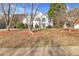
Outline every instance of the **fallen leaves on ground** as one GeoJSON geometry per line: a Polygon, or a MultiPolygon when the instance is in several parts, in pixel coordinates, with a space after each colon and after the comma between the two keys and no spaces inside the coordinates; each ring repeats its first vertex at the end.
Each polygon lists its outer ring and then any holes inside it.
{"type": "Polygon", "coordinates": [[[34,45],[35,46],[43,46],[47,45],[52,46],[64,46],[75,45],[79,45],[79,30],[75,30],[73,29],[72,31],[68,31],[68,29],[53,28],[51,29],[46,29],[38,31],[34,31],[33,34],[28,31],[29,30],[25,30],[19,31],[21,30],[11,30],[10,32],[6,31],[0,31],[0,47],[30,47],[34,45]]]}

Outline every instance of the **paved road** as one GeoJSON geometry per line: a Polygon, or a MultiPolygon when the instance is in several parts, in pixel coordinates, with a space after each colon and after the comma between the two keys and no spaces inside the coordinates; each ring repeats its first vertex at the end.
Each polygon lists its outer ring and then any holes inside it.
{"type": "Polygon", "coordinates": [[[47,47],[42,47],[36,48],[32,47],[34,48],[0,48],[0,55],[3,56],[66,56],[75,55],[79,55],[79,46],[73,46],[59,47],[51,47],[45,46],[47,47]]]}

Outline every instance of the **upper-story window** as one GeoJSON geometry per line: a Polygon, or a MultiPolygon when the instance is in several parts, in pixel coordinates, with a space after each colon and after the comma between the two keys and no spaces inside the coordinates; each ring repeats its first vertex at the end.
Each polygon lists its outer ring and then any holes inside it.
{"type": "Polygon", "coordinates": [[[51,19],[49,19],[48,22],[51,22],[51,19]]]}
{"type": "Polygon", "coordinates": [[[38,17],[36,17],[35,21],[40,21],[40,18],[38,17]]]}
{"type": "Polygon", "coordinates": [[[46,19],[44,18],[42,18],[42,22],[45,22],[46,19]]]}

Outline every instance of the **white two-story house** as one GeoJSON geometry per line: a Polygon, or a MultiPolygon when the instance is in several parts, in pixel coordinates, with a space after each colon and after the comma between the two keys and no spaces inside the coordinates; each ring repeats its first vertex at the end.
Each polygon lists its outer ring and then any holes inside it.
{"type": "MultiPolygon", "coordinates": [[[[47,28],[45,27],[49,26],[53,27],[53,19],[50,19],[47,14],[44,14],[40,12],[38,13],[37,13],[35,17],[33,19],[33,28],[37,28],[35,27],[38,26],[41,28],[47,28]]],[[[25,19],[24,17],[23,24],[27,24],[28,25],[29,24],[30,16],[28,15],[25,19]]]]}

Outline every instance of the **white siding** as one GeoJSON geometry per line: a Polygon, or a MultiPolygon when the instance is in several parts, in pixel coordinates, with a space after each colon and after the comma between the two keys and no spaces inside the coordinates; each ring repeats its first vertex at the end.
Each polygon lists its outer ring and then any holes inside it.
{"type": "Polygon", "coordinates": [[[79,29],[79,24],[77,24],[75,25],[74,26],[75,29],[79,29]]]}
{"type": "Polygon", "coordinates": [[[27,24],[27,22],[26,17],[23,21],[23,24],[27,24]]]}
{"type": "MultiPolygon", "coordinates": [[[[50,19],[47,17],[49,16],[47,16],[42,13],[38,13],[35,17],[33,21],[33,27],[35,28],[36,23],[37,24],[42,28],[49,26],[50,23],[50,26],[53,26],[53,20],[49,22],[50,19]],[[43,18],[45,18],[45,21],[43,21],[43,18]],[[37,18],[41,19],[38,21],[37,18]]],[[[30,16],[26,16],[28,17],[23,20],[23,24],[28,24],[29,26],[30,22],[29,19],[30,21],[30,16]]]]}

